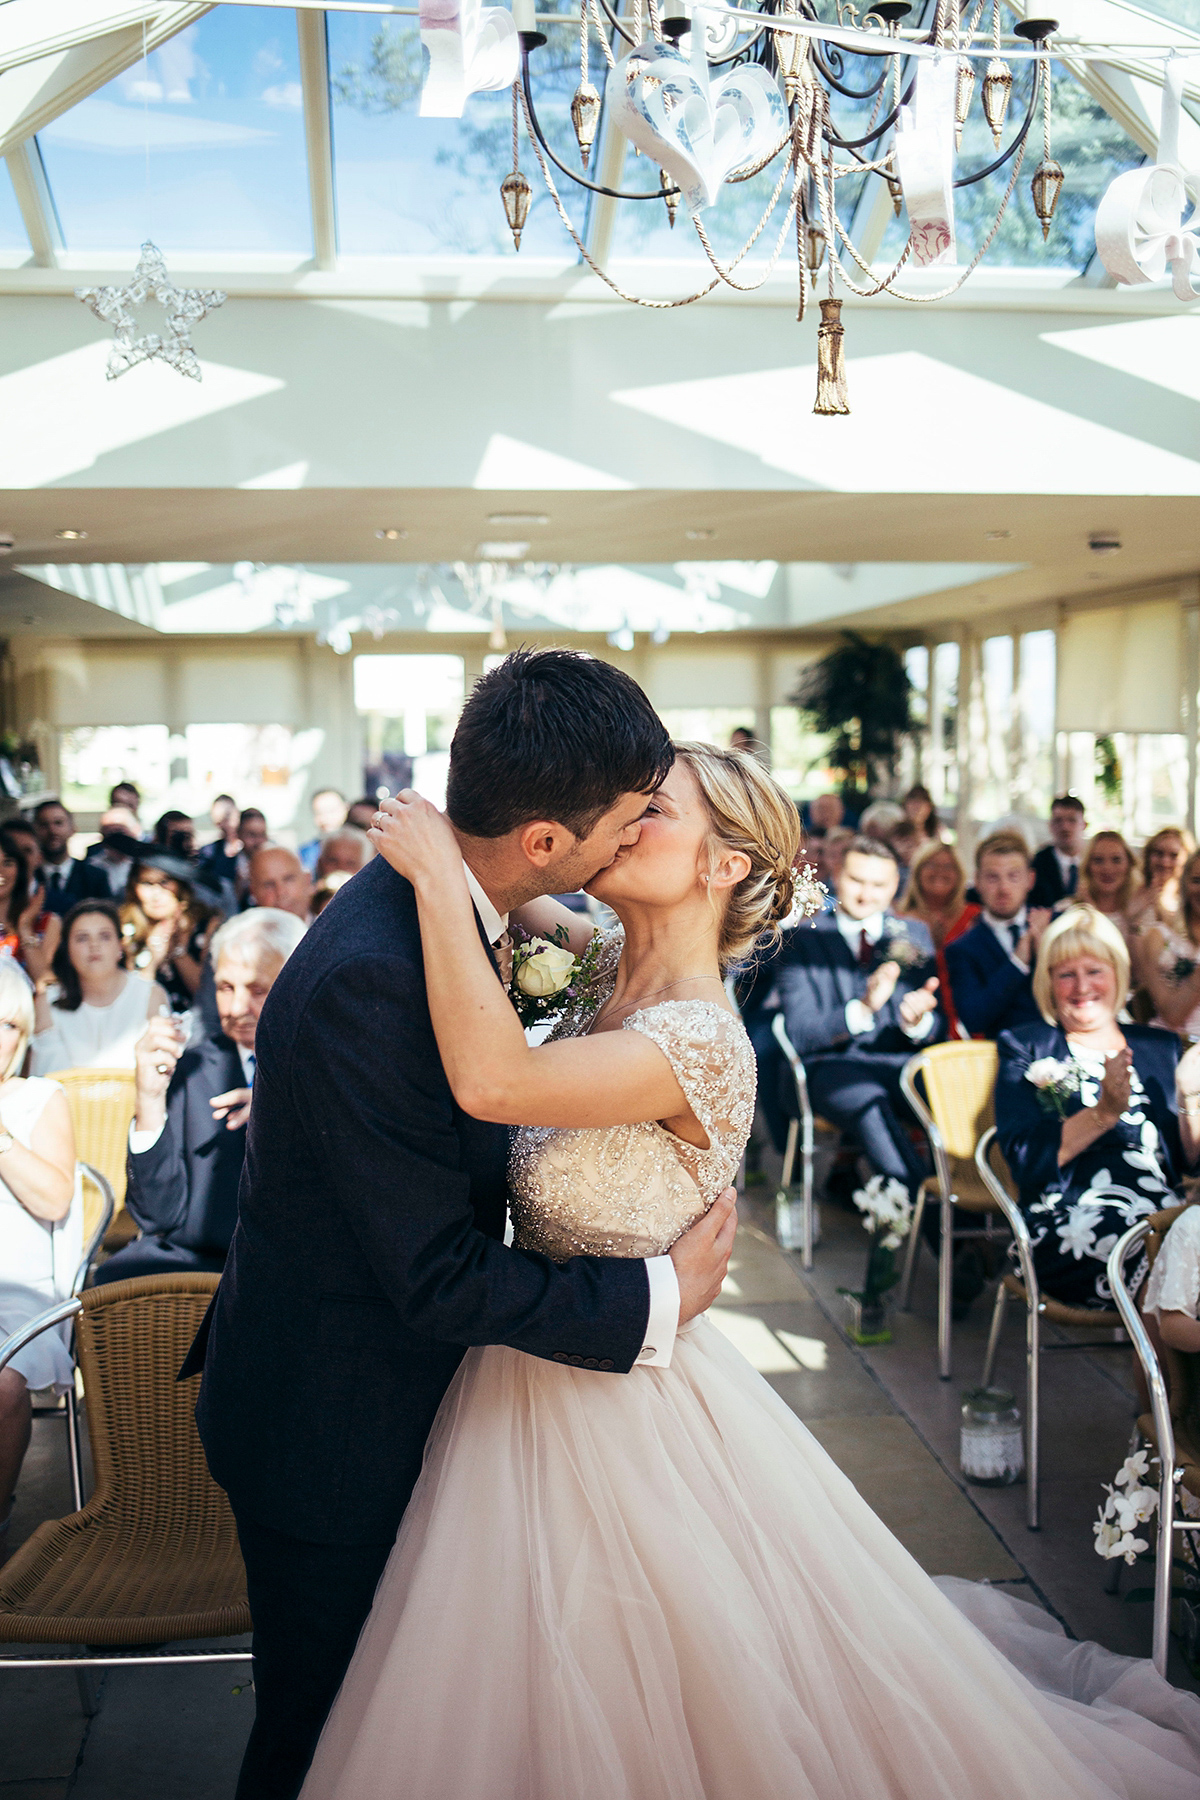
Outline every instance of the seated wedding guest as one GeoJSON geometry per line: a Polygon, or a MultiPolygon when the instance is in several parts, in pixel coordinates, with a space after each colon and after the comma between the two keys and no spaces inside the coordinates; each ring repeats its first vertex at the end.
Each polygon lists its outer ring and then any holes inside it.
{"type": "Polygon", "coordinates": [[[931,793],[923,784],[914,784],[903,797],[902,804],[905,816],[917,826],[923,837],[934,840],[940,839],[941,830],[931,793]]]}
{"type": "Polygon", "coordinates": [[[908,888],[899,911],[903,916],[918,918],[930,932],[937,956],[939,983],[939,1001],[947,1022],[947,1036],[953,1038],[960,1035],[945,950],[974,924],[981,911],[980,905],[966,901],[967,876],[956,850],[936,839],[927,839],[916,854],[910,867],[908,888]]]}
{"type": "Polygon", "coordinates": [[[314,878],[318,883],[325,880],[332,872],[340,871],[351,875],[358,872],[375,854],[374,846],[364,832],[356,827],[347,825],[330,832],[322,841],[315,868],[314,878]]]}
{"type": "Polygon", "coordinates": [[[135,1068],[134,1045],[152,1018],[167,1004],[167,995],[159,983],[142,981],[126,971],[120,916],[115,903],[105,899],[81,900],[63,920],[62,938],[52,962],[57,988],[37,995],[35,1006],[35,1033],[32,1045],[32,1071],[36,1076],[74,1068],[135,1068]]]}
{"type": "Polygon", "coordinates": [[[18,843],[31,880],[40,878],[41,862],[41,850],[36,831],[30,818],[21,815],[5,821],[4,828],[18,843]]]}
{"type": "Polygon", "coordinates": [[[1042,846],[1033,859],[1034,883],[1029,905],[1036,908],[1052,908],[1061,900],[1071,898],[1077,890],[1079,867],[1086,835],[1086,816],[1082,801],[1072,793],[1057,797],[1052,803],[1049,820],[1052,843],[1042,846]]]}
{"type": "Polygon", "coordinates": [[[1152,1267],[1141,1309],[1165,1345],[1186,1353],[1200,1353],[1200,1205],[1192,1202],[1169,1228],[1152,1267]]]}
{"type": "Polygon", "coordinates": [[[253,857],[268,844],[269,832],[265,815],[258,808],[247,808],[240,813],[238,829],[241,845],[235,881],[235,889],[240,907],[245,908],[253,904],[250,888],[250,865],[253,857]]]}
{"type": "Polygon", "coordinates": [[[131,871],[125,905],[120,909],[127,967],[147,981],[159,981],[174,1012],[188,1010],[199,985],[209,940],[219,921],[212,894],[198,882],[190,864],[168,851],[143,849],[131,871]]]}
{"type": "Polygon", "coordinates": [[[344,796],[336,789],[326,788],[317,791],[312,797],[311,810],[317,835],[300,846],[298,854],[303,865],[310,876],[314,874],[321,845],[330,832],[337,830],[346,823],[348,807],[344,796]]]}
{"type": "Polygon", "coordinates": [[[311,896],[310,909],[311,918],[315,920],[342,887],[352,879],[351,875],[344,871],[334,870],[313,887],[311,896]]]}
{"type": "Polygon", "coordinates": [[[1165,827],[1153,834],[1142,849],[1142,887],[1131,906],[1130,919],[1136,931],[1143,931],[1153,924],[1176,925],[1180,904],[1180,879],[1185,864],[1196,847],[1190,833],[1176,827],[1165,827]]]}
{"type": "Polygon", "coordinates": [[[135,814],[125,807],[112,807],[99,817],[100,840],[87,850],[86,860],[100,869],[107,881],[109,896],[123,901],[134,859],[141,849],[140,827],[135,814]]]}
{"type": "Polygon", "coordinates": [[[921,846],[929,841],[914,822],[906,817],[898,821],[887,833],[887,841],[895,852],[900,868],[900,886],[897,893],[900,898],[906,893],[911,862],[921,846]]]}
{"type": "Polygon", "coordinates": [[[789,1038],[804,1063],[813,1110],[856,1137],[874,1172],[899,1179],[913,1194],[929,1170],[910,1137],[911,1116],[898,1087],[901,1070],[918,1045],[935,1041],[943,1034],[932,939],[920,920],[898,917],[891,909],[899,878],[898,863],[889,845],[858,835],[848,845],[837,883],[837,909],[785,932],[775,966],[775,983],[789,1038]]]}
{"type": "Polygon", "coordinates": [[[109,807],[127,810],[132,815],[136,828],[135,835],[142,838],[142,829],[140,815],[140,791],[135,783],[123,780],[114,785],[110,791],[109,800],[109,807]]]}
{"type": "MultiPolygon", "coordinates": [[[[76,1190],[74,1134],[64,1092],[56,1082],[19,1076],[33,1026],[33,995],[28,981],[10,959],[0,958],[0,1342],[59,1300],[67,1299],[83,1247],[81,1206],[72,1205],[76,1190]]],[[[0,1373],[0,1561],[4,1560],[4,1536],[9,1526],[16,1483],[31,1434],[30,1392],[51,1387],[60,1395],[73,1385],[74,1374],[65,1336],[54,1330],[44,1332],[18,1353],[0,1373]]]]}
{"type": "MultiPolygon", "coordinates": [[[[1134,855],[1119,832],[1105,829],[1098,832],[1088,841],[1080,861],[1077,893],[1080,901],[1109,917],[1129,946],[1134,934],[1128,918],[1140,884],[1140,878],[1134,855]]],[[[1060,909],[1070,902],[1059,902],[1060,909]]]]}
{"type": "Polygon", "coordinates": [[[127,1207],[144,1235],[108,1259],[95,1276],[101,1282],[185,1270],[220,1272],[234,1231],[255,1065],[255,1035],[263,1004],[280,969],[304,933],[293,915],[261,907],[225,922],[212,939],[217,1025],[184,1044],[172,1020],[151,1017],[136,1047],[136,1103],[129,1141],[127,1207]]]}
{"type": "Polygon", "coordinates": [[[882,799],[873,801],[863,810],[858,823],[859,834],[887,841],[893,828],[900,824],[905,816],[901,805],[896,801],[882,799]]]}
{"type": "Polygon", "coordinates": [[[1171,922],[1150,923],[1138,941],[1138,973],[1156,1008],[1155,1024],[1188,1038],[1200,1036],[1200,852],[1194,852],[1185,862],[1179,881],[1180,904],[1178,914],[1171,922]]]}
{"type": "Polygon", "coordinates": [[[836,886],[847,847],[856,835],[848,826],[835,826],[808,846],[805,853],[807,859],[813,863],[819,880],[827,890],[827,898],[824,910],[832,911],[836,906],[836,886]]]}
{"type": "Polygon", "coordinates": [[[71,813],[57,800],[46,800],[37,806],[31,817],[40,852],[40,872],[44,890],[44,905],[46,910],[60,917],[66,914],[78,900],[109,895],[108,883],[102,871],[85,861],[73,859],[68,852],[68,844],[75,831],[75,821],[71,813]]]}
{"type": "Polygon", "coordinates": [[[983,908],[972,926],[945,946],[944,954],[956,1015],[971,1036],[989,1038],[1038,1018],[1038,1011],[1032,988],[1032,971],[1041,935],[1050,919],[1049,910],[1026,904],[1035,878],[1024,839],[1016,832],[995,832],[978,845],[975,861],[975,888],[983,908]]]}
{"type": "Polygon", "coordinates": [[[834,791],[819,795],[801,806],[802,823],[808,840],[814,840],[824,836],[827,831],[842,825],[852,823],[847,819],[845,805],[840,795],[834,791]]]}
{"type": "MultiPolygon", "coordinates": [[[[1200,1046],[1181,1054],[1174,1034],[1117,1020],[1127,997],[1130,965],[1125,942],[1112,922],[1089,906],[1075,906],[1055,919],[1042,934],[1034,981],[1041,1021],[1005,1032],[1000,1039],[995,1109],[998,1137],[1031,1232],[1035,1270],[1046,1293],[1068,1305],[1111,1309],[1106,1264],[1113,1242],[1138,1220],[1179,1200],[1178,1186],[1200,1155],[1200,1046]]],[[[1129,1277],[1135,1294],[1146,1276],[1147,1258],[1143,1252],[1129,1277]]]]}
{"type": "Polygon", "coordinates": [[[296,853],[278,846],[271,846],[260,850],[251,858],[249,875],[250,891],[254,906],[282,909],[305,922],[309,921],[312,880],[296,853]]]}
{"type": "Polygon", "coordinates": [[[27,972],[35,986],[47,975],[61,936],[61,920],[45,908],[44,891],[38,880],[31,880],[23,852],[22,839],[11,836],[6,827],[0,827],[0,951],[14,958],[27,972]]]}
{"type": "Polygon", "coordinates": [[[346,822],[364,831],[368,830],[371,826],[374,814],[377,809],[377,802],[369,797],[364,797],[351,803],[348,809],[346,822]]]}
{"type": "Polygon", "coordinates": [[[154,827],[153,842],[158,848],[166,850],[186,861],[191,861],[195,854],[195,832],[194,821],[189,815],[177,810],[169,810],[160,816],[154,827]]]}

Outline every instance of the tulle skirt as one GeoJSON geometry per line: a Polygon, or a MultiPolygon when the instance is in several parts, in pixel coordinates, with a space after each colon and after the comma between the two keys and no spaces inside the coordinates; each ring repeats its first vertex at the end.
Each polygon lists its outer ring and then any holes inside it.
{"type": "Polygon", "coordinates": [[[896,1541],[791,1411],[708,1320],[681,1333],[671,1366],[617,1376],[563,1366],[497,1346],[469,1352],[436,1420],[425,1467],[307,1780],[301,1800],[1099,1800],[1195,1800],[1200,1790],[1200,1700],[1172,1689],[1146,1664],[1071,1642],[1042,1612],[979,1584],[932,1581],[896,1541]]]}

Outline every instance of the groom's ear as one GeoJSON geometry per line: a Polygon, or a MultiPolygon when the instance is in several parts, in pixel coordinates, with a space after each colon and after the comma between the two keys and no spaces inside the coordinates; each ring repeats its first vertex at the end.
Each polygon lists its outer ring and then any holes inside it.
{"type": "Polygon", "coordinates": [[[555,821],[540,820],[531,822],[519,828],[515,835],[522,854],[531,867],[541,870],[560,859],[577,844],[575,837],[566,827],[555,821]]]}

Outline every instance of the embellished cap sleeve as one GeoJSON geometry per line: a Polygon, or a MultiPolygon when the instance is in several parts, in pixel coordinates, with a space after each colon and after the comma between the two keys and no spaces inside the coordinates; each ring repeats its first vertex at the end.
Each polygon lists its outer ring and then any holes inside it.
{"type": "Polygon", "coordinates": [[[657,1044],[668,1059],[692,1111],[708,1136],[711,1153],[720,1153],[723,1165],[731,1157],[735,1169],[751,1129],[755,1096],[755,1062],[744,1027],[736,1017],[717,1004],[703,999],[663,1003],[632,1014],[624,1022],[624,1028],[639,1031],[657,1044]]]}

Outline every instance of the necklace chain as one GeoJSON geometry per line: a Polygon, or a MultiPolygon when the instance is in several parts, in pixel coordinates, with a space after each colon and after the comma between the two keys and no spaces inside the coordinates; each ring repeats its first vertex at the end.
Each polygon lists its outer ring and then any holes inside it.
{"type": "Polygon", "coordinates": [[[721,982],[721,977],[704,974],[679,978],[675,981],[636,997],[633,1001],[624,1003],[620,1007],[613,1008],[614,1012],[622,1013],[640,1006],[647,1000],[686,982],[706,980],[721,982]]]}

